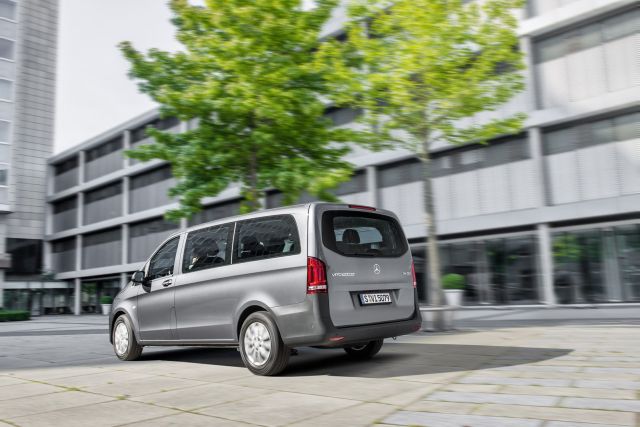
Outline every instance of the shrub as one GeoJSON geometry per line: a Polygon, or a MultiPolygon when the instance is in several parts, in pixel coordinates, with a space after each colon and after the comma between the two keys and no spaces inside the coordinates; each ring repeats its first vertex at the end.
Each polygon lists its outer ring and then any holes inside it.
{"type": "Polygon", "coordinates": [[[114,299],[110,296],[102,296],[100,299],[100,304],[112,304],[113,300],[114,299]]]}
{"type": "Polygon", "coordinates": [[[0,322],[11,321],[22,321],[30,319],[30,312],[25,310],[0,310],[0,322]]]}
{"type": "Polygon", "coordinates": [[[447,274],[442,277],[442,283],[443,289],[454,290],[460,290],[464,289],[465,285],[465,278],[463,275],[451,273],[452,274],[447,274]]]}

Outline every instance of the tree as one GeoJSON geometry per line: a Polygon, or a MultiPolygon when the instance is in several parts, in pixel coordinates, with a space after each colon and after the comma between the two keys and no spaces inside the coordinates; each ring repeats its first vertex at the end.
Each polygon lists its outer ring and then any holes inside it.
{"type": "MultiPolygon", "coordinates": [[[[522,0],[490,0],[468,3],[461,0],[352,0],[349,10],[350,21],[346,29],[346,43],[328,42],[321,49],[319,63],[326,64],[325,72],[332,73],[333,92],[340,95],[333,101],[357,105],[367,111],[363,119],[388,141],[414,151],[422,162],[424,185],[424,207],[428,244],[429,298],[432,305],[441,306],[442,291],[431,175],[430,149],[435,142],[457,145],[472,142],[484,142],[499,135],[515,133],[521,130],[524,114],[461,127],[461,121],[483,111],[494,110],[524,88],[521,71],[524,67],[516,33],[517,20],[513,15],[514,9],[522,6],[522,0]]],[[[442,315],[434,326],[442,328],[442,315]]]]}
{"type": "Polygon", "coordinates": [[[152,49],[145,54],[138,51],[128,42],[121,43],[120,49],[131,64],[130,76],[138,81],[140,90],[160,104],[161,115],[198,123],[194,128],[177,134],[151,128],[147,131],[157,142],[128,151],[129,156],[140,160],[161,159],[169,162],[178,183],[169,193],[180,198],[180,208],[167,213],[169,218],[187,217],[200,210],[202,197],[215,195],[233,183],[240,183],[244,211],[258,210],[265,188],[277,188],[285,194],[285,203],[294,202],[304,190],[324,200],[335,200],[329,189],[350,178],[353,167],[342,158],[349,150],[348,142],[366,142],[365,132],[333,128],[330,120],[323,118],[330,85],[326,75],[315,69],[321,29],[338,0],[318,0],[312,9],[303,9],[299,0],[206,0],[205,6],[193,6],[186,0],[172,0],[173,21],[184,50],[173,53],[152,49]]]}

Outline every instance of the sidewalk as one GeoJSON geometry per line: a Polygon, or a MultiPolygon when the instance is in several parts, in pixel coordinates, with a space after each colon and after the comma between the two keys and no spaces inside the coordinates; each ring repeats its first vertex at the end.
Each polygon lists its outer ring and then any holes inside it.
{"type": "MultiPolygon", "coordinates": [[[[106,327],[106,316],[38,318],[34,321],[0,325],[0,425],[35,426],[158,426],[183,425],[206,426],[393,426],[466,427],[604,427],[640,425],[640,331],[635,318],[623,320],[624,311],[615,311],[605,326],[586,319],[582,324],[556,324],[525,326],[536,321],[516,318],[531,315],[514,310],[506,314],[518,327],[465,328],[449,333],[420,333],[387,341],[380,354],[369,362],[353,362],[340,350],[301,349],[282,376],[270,378],[253,376],[244,367],[236,350],[196,348],[145,348],[141,362],[118,362],[103,332],[93,332],[106,327]]],[[[545,321],[559,322],[562,312],[557,313],[545,321]]],[[[483,319],[471,318],[476,324],[483,319]]]]}

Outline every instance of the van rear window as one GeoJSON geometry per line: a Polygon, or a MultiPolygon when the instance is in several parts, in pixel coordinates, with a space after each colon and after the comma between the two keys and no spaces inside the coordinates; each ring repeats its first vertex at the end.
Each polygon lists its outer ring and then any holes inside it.
{"type": "Polygon", "coordinates": [[[365,212],[338,211],[328,211],[323,214],[322,223],[322,235],[324,246],[333,251],[345,256],[354,257],[397,257],[403,255],[409,249],[400,225],[394,218],[378,214],[365,212]]]}

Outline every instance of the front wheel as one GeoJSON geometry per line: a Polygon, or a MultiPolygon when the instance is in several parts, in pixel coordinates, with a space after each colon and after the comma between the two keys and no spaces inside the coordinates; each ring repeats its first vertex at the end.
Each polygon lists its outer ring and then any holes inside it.
{"type": "Polygon", "coordinates": [[[383,338],[366,343],[344,347],[345,352],[350,356],[356,359],[363,360],[369,359],[376,355],[380,350],[384,342],[383,338]]]}
{"type": "Polygon", "coordinates": [[[277,375],[285,369],[288,363],[290,355],[290,350],[284,344],[281,338],[277,327],[271,316],[265,312],[257,312],[248,316],[241,328],[239,340],[239,346],[242,358],[245,365],[251,372],[258,375],[269,376],[277,375]]]}
{"type": "Polygon", "coordinates": [[[131,322],[126,315],[121,315],[116,320],[113,328],[112,337],[113,347],[117,357],[122,360],[130,361],[138,359],[142,352],[142,346],[137,341],[133,332],[131,322]]]}

